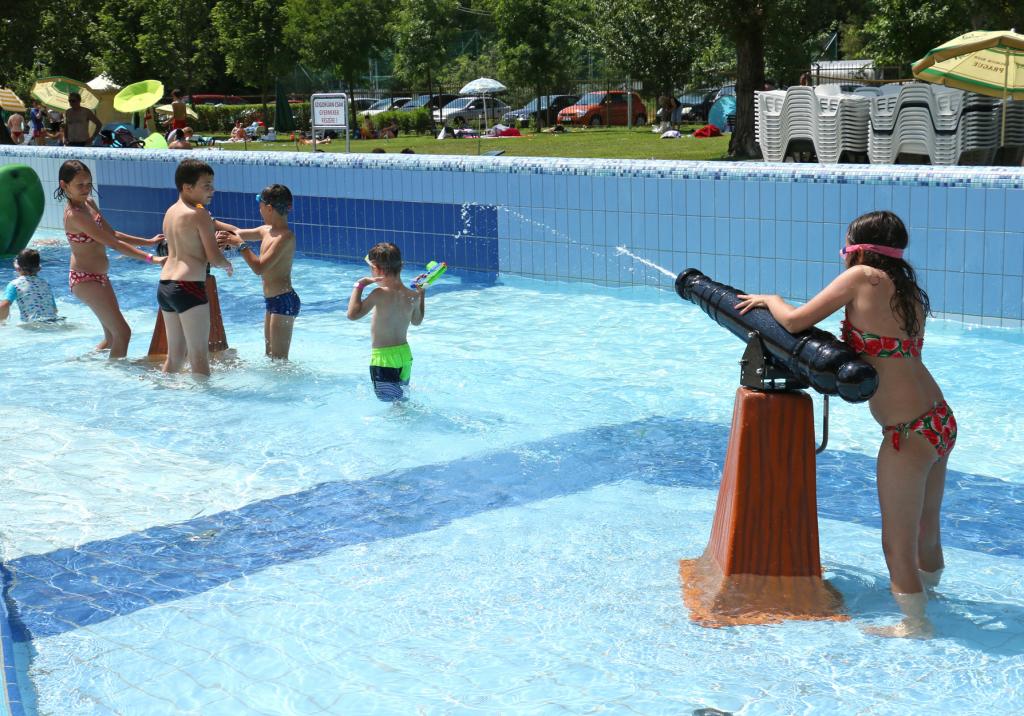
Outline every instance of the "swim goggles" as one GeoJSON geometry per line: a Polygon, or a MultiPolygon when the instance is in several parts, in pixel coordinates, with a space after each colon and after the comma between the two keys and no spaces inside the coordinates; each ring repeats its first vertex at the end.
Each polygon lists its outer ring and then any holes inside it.
{"type": "Polygon", "coordinates": [[[863,251],[869,251],[893,258],[902,259],[904,253],[903,249],[893,247],[871,244],[854,244],[845,246],[840,249],[840,256],[844,257],[848,254],[863,251]]]}
{"type": "Polygon", "coordinates": [[[255,197],[258,202],[264,203],[270,206],[281,215],[287,215],[291,209],[291,205],[285,202],[274,203],[263,199],[262,194],[256,194],[255,197]]]}

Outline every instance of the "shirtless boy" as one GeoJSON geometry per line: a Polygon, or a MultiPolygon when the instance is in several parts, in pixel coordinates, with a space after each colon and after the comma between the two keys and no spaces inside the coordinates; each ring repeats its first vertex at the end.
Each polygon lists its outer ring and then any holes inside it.
{"type": "Polygon", "coordinates": [[[205,282],[208,264],[225,269],[228,275],[232,275],[232,266],[217,246],[215,222],[205,207],[214,195],[213,170],[206,162],[188,159],[180,163],[175,173],[175,182],[180,199],[167,210],[163,223],[163,232],[167,240],[168,257],[162,268],[157,296],[166,329],[168,352],[163,367],[163,372],[176,372],[182,369],[187,358],[193,375],[209,375],[209,346],[210,314],[205,282]]]}
{"type": "Polygon", "coordinates": [[[379,243],[370,250],[366,258],[373,275],[356,280],[349,302],[347,316],[351,320],[358,320],[373,310],[371,326],[372,348],[370,366],[370,373],[376,395],[381,401],[391,402],[403,399],[411,376],[412,354],[407,341],[407,329],[410,324],[417,326],[423,322],[425,307],[425,286],[414,290],[405,287],[401,278],[402,260],[399,248],[392,243],[379,243]],[[378,287],[364,299],[361,292],[373,282],[378,287]]]}
{"type": "Polygon", "coordinates": [[[266,309],[264,324],[266,355],[272,358],[288,359],[295,317],[299,314],[301,303],[291,284],[291,272],[295,248],[295,237],[288,224],[287,216],[292,207],[292,194],[285,185],[273,184],[256,196],[264,225],[253,229],[239,229],[227,226],[228,234],[217,234],[223,244],[238,248],[242,257],[254,273],[262,277],[266,309]],[[254,253],[248,242],[260,242],[259,254],[254,253]]]}

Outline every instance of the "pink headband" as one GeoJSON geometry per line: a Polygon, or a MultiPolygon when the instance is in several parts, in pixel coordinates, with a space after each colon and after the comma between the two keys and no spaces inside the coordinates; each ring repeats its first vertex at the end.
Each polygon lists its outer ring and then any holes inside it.
{"type": "Polygon", "coordinates": [[[861,251],[869,251],[893,258],[902,259],[904,253],[903,249],[893,247],[871,244],[853,244],[842,248],[840,253],[844,256],[849,253],[861,251]]]}

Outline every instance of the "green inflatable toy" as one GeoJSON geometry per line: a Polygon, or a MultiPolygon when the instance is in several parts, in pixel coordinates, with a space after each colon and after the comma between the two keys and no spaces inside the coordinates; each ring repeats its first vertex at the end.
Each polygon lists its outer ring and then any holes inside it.
{"type": "Polygon", "coordinates": [[[0,167],[0,257],[15,256],[27,246],[42,217],[45,205],[44,193],[40,179],[32,168],[25,165],[12,164],[0,167]]]}

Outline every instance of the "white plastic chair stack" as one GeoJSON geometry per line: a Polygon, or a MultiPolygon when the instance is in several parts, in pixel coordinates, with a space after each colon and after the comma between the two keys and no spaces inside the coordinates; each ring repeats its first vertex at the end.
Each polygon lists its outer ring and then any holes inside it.
{"type": "Polygon", "coordinates": [[[866,98],[840,92],[838,87],[822,86],[817,88],[805,87],[792,87],[785,91],[755,92],[755,135],[766,161],[783,161],[791,140],[804,140],[812,142],[820,163],[837,163],[844,151],[866,152],[867,148],[867,129],[869,104],[866,98]]]}
{"type": "Polygon", "coordinates": [[[924,83],[883,87],[880,95],[870,98],[871,110],[868,153],[872,163],[893,163],[901,153],[927,154],[932,164],[956,164],[961,152],[960,123],[965,93],[959,90],[924,83]]]}

